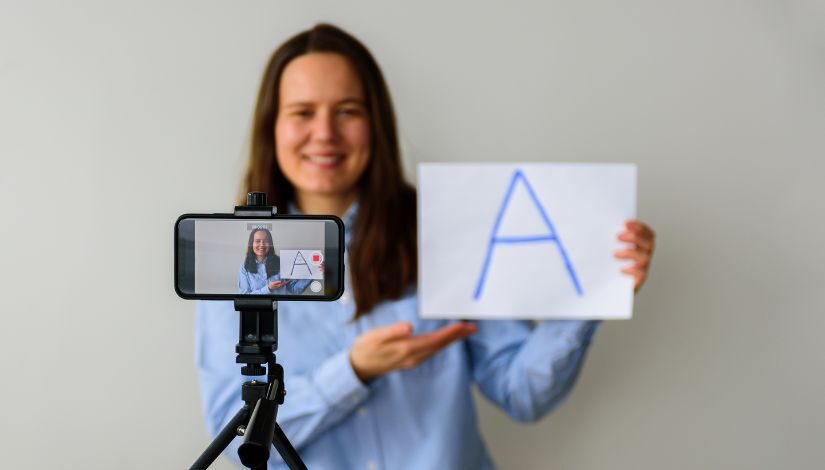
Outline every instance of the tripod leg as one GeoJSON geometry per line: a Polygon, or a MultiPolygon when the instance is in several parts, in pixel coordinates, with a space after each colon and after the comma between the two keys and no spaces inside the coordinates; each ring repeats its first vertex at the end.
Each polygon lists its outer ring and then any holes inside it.
{"type": "Polygon", "coordinates": [[[190,470],[206,470],[237,435],[237,428],[241,425],[245,425],[248,421],[250,413],[248,406],[244,406],[218,434],[201,455],[190,468],[190,470]]]}
{"type": "Polygon", "coordinates": [[[307,470],[307,468],[297,452],[291,444],[279,425],[276,422],[274,430],[273,444],[287,465],[292,470],[307,470]]]}

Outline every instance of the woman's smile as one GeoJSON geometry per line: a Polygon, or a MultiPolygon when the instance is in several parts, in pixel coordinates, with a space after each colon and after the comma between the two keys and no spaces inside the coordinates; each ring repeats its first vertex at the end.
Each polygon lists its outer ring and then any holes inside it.
{"type": "Polygon", "coordinates": [[[302,154],[302,162],[307,162],[322,169],[335,169],[343,161],[345,157],[343,154],[336,152],[318,152],[316,153],[310,153],[302,154]]]}

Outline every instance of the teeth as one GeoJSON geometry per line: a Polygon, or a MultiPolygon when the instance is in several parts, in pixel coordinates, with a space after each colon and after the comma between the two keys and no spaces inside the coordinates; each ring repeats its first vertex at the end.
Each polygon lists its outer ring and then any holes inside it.
{"type": "Polygon", "coordinates": [[[309,160],[313,163],[324,165],[331,165],[336,163],[341,160],[341,156],[330,156],[312,155],[308,155],[309,160]]]}

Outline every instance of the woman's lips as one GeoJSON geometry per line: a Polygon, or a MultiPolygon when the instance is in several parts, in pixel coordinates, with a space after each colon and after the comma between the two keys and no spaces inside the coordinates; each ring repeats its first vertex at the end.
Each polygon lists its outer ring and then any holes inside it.
{"type": "Polygon", "coordinates": [[[303,156],[305,160],[314,165],[324,168],[331,168],[336,166],[344,159],[344,155],[337,153],[315,153],[313,154],[304,154],[303,156]]]}

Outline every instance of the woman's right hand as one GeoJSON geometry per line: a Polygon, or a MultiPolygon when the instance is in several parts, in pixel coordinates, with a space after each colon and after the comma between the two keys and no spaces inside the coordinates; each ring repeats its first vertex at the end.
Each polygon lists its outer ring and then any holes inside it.
{"type": "Polygon", "coordinates": [[[289,280],[274,280],[276,281],[269,282],[268,286],[269,290],[274,290],[284,286],[285,285],[289,283],[289,280]]]}
{"type": "Polygon", "coordinates": [[[389,326],[372,329],[356,338],[350,352],[350,359],[354,372],[363,383],[393,370],[407,369],[415,367],[442,349],[455,341],[466,337],[475,333],[477,328],[474,324],[463,322],[454,323],[429,333],[418,335],[412,335],[413,327],[409,322],[403,321],[389,326]]]}

